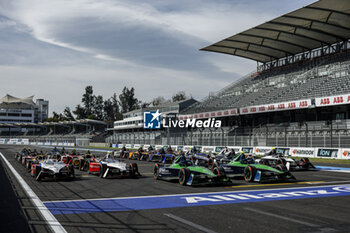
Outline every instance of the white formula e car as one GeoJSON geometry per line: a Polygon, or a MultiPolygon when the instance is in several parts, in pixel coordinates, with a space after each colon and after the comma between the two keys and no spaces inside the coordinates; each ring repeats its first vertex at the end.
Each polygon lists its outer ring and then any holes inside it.
{"type": "Polygon", "coordinates": [[[31,175],[38,181],[39,181],[47,177],[52,178],[56,181],[59,179],[64,178],[71,180],[75,179],[75,174],[73,165],[69,164],[67,164],[61,161],[57,161],[56,159],[49,158],[40,163],[34,164],[32,164],[31,175]]]}
{"type": "Polygon", "coordinates": [[[89,168],[89,173],[98,175],[102,178],[117,177],[132,177],[141,176],[141,175],[138,170],[138,167],[136,163],[130,163],[128,164],[122,161],[112,158],[105,158],[98,162],[91,162],[89,168]]]}
{"type": "Polygon", "coordinates": [[[310,170],[315,169],[315,166],[310,162],[308,158],[304,157],[299,160],[288,157],[283,156],[285,155],[275,153],[273,150],[272,150],[259,159],[256,159],[256,162],[262,164],[270,166],[275,167],[280,164],[282,164],[286,166],[288,170],[294,170],[292,171],[303,170],[310,170]]]}

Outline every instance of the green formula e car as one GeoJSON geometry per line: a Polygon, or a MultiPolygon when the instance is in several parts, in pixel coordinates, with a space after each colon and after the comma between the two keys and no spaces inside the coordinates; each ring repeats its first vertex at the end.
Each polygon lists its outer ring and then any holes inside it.
{"type": "Polygon", "coordinates": [[[275,167],[255,163],[254,159],[250,157],[247,157],[244,153],[240,153],[233,158],[230,162],[225,164],[223,163],[214,162],[211,168],[213,170],[219,167],[223,168],[224,172],[227,177],[233,178],[239,176],[243,176],[247,182],[254,182],[277,181],[284,181],[295,180],[295,178],[288,170],[283,164],[281,164],[275,167]]]}
{"type": "Polygon", "coordinates": [[[172,164],[168,165],[156,163],[154,169],[154,179],[171,180],[177,180],[182,185],[188,185],[211,184],[221,184],[225,183],[230,182],[230,179],[226,176],[223,168],[221,167],[214,168],[213,170],[203,167],[194,165],[193,161],[187,160],[185,156],[183,155],[178,157],[174,160],[172,164]]]}

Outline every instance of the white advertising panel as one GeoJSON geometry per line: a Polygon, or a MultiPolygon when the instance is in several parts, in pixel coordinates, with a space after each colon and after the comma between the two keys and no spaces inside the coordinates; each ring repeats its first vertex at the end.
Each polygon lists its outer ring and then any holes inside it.
{"type": "Polygon", "coordinates": [[[298,109],[307,108],[312,105],[311,104],[311,99],[303,99],[305,100],[300,100],[285,102],[270,104],[266,105],[252,106],[240,108],[240,113],[241,115],[248,114],[261,113],[265,112],[280,111],[298,109]]]}
{"type": "Polygon", "coordinates": [[[297,147],[293,147],[291,148],[290,149],[290,155],[294,157],[316,157],[317,150],[314,148],[309,148],[297,147]]]}
{"type": "Polygon", "coordinates": [[[348,95],[329,96],[328,97],[316,98],[315,101],[316,106],[329,106],[334,105],[349,104],[350,102],[350,94],[346,94],[348,95]]]}

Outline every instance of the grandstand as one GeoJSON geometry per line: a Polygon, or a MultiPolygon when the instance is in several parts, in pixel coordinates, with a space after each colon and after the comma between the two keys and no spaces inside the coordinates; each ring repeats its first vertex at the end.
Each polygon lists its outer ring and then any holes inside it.
{"type": "Polygon", "coordinates": [[[201,50],[242,57],[256,61],[258,65],[256,70],[181,112],[179,118],[184,119],[192,118],[203,119],[210,117],[222,119],[223,127],[219,129],[202,129],[192,128],[184,132],[179,132],[160,130],[156,132],[133,132],[132,130],[108,139],[112,143],[167,144],[225,145],[264,146],[288,146],[347,147],[350,141],[350,6],[350,0],[321,0],[314,3],[232,36],[204,48],[201,50]]]}

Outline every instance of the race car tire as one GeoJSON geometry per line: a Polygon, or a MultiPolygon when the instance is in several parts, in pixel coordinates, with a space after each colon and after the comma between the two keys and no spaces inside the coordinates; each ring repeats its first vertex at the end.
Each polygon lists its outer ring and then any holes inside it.
{"type": "Polygon", "coordinates": [[[75,171],[73,166],[71,166],[69,167],[70,171],[70,177],[71,175],[70,180],[74,180],[75,178],[75,171]]]}
{"type": "Polygon", "coordinates": [[[282,164],[278,164],[276,167],[276,169],[283,172],[287,172],[288,170],[286,166],[282,164]]]}
{"type": "Polygon", "coordinates": [[[156,163],[154,169],[153,176],[155,180],[159,179],[159,165],[160,164],[156,163]]]}
{"type": "Polygon", "coordinates": [[[131,163],[130,166],[130,176],[135,177],[138,173],[138,167],[136,163],[131,163]]]}
{"type": "Polygon", "coordinates": [[[82,171],[84,170],[85,164],[85,160],[81,159],[80,159],[79,166],[79,170],[82,171]]]}
{"type": "Polygon", "coordinates": [[[76,159],[75,160],[74,158],[72,163],[74,167],[79,167],[80,163],[80,160],[76,159]]]}
{"type": "Polygon", "coordinates": [[[189,169],[185,168],[182,168],[179,173],[179,184],[183,185],[187,185],[186,184],[189,178],[191,173],[189,169]]]}
{"type": "Polygon", "coordinates": [[[105,178],[103,177],[105,172],[107,169],[107,165],[105,164],[101,164],[100,175],[101,178],[105,178]]]}
{"type": "Polygon", "coordinates": [[[286,160],[284,159],[278,159],[276,163],[277,165],[282,164],[280,165],[285,165],[286,164],[286,160]]]}
{"type": "Polygon", "coordinates": [[[270,164],[268,160],[267,159],[263,159],[259,162],[262,164],[268,166],[270,166],[270,164]]]}
{"type": "Polygon", "coordinates": [[[245,181],[249,182],[253,182],[254,180],[255,174],[256,176],[257,171],[256,167],[252,166],[247,166],[244,170],[244,177],[245,181]]]}
{"type": "Polygon", "coordinates": [[[215,167],[213,171],[213,173],[217,175],[219,177],[225,177],[225,172],[223,168],[224,167],[215,167]]]}
{"type": "Polygon", "coordinates": [[[40,170],[41,172],[41,167],[40,166],[36,166],[35,168],[34,177],[35,180],[40,181],[41,180],[41,176],[39,176],[40,170]]]}

